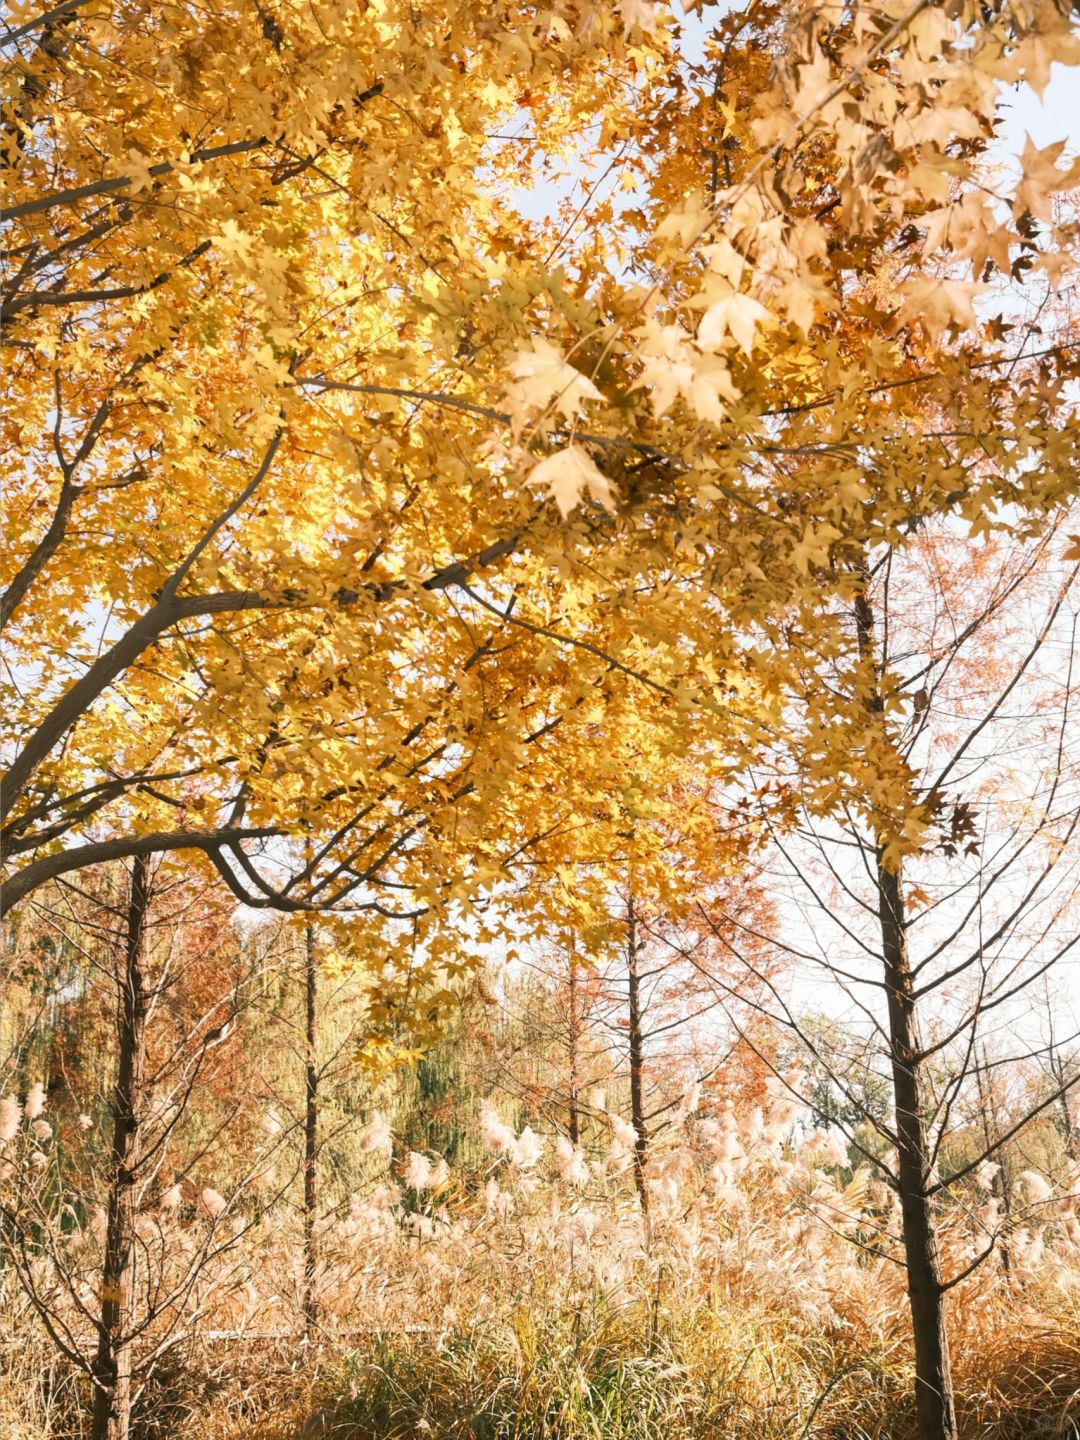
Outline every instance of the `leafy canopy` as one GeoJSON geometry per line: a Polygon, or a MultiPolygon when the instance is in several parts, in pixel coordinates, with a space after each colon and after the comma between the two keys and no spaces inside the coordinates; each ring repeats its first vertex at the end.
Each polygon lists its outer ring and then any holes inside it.
{"type": "MultiPolygon", "coordinates": [[[[977,3],[748,6],[717,18],[699,59],[690,57],[674,18],[651,4],[486,5],[227,3],[198,8],[73,0],[48,12],[12,6],[4,46],[6,454],[9,543],[4,569],[10,759],[4,806],[9,905],[52,876],[141,848],[201,851],[247,903],[408,919],[429,962],[454,960],[436,917],[477,906],[524,860],[553,867],[572,845],[593,854],[618,823],[611,769],[634,764],[633,783],[662,796],[674,765],[707,756],[708,784],[728,782],[781,725],[791,665],[855,593],[867,548],[904,545],[927,516],[953,515],[971,529],[1035,526],[1074,494],[1078,453],[1067,388],[1078,374],[1067,300],[1076,258],[1076,218],[1066,199],[1080,172],[1059,146],[1024,150],[1018,177],[1003,166],[993,136],[1005,87],[1080,59],[1065,9],[1047,0],[996,11],[977,3]],[[585,205],[526,221],[514,192],[551,168],[593,166],[585,205]]],[[[903,816],[909,779],[897,768],[881,813],[903,816]]],[[[720,842],[702,825],[702,856],[720,842]]]]}

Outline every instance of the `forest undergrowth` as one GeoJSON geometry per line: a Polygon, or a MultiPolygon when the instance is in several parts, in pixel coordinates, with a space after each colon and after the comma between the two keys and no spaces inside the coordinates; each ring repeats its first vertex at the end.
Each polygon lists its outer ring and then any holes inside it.
{"type": "MultiPolygon", "coordinates": [[[[470,1162],[450,1167],[437,1154],[402,1150],[378,1114],[357,1137],[368,1180],[345,1201],[327,1206],[319,1219],[318,1327],[303,1339],[301,1246],[295,1209],[274,1199],[257,1214],[259,1193],[274,1195],[274,1162],[261,1173],[246,1212],[216,1210],[213,1190],[190,1209],[163,1205],[142,1217],[143,1245],[182,1256],[230,1226],[238,1243],[219,1247],[187,1304],[199,1319],[188,1342],[166,1350],[134,1408],[136,1440],[308,1440],[320,1435],[359,1440],[804,1440],[906,1440],[914,1431],[909,1319],[895,1243],[896,1203],[867,1163],[851,1168],[847,1149],[776,1089],[763,1106],[721,1107],[686,1098],[638,1178],[629,1126],[610,1115],[603,1148],[514,1128],[488,1107],[474,1117],[470,1162]],[[634,1179],[641,1178],[648,1209],[644,1216],[634,1179]]],[[[959,1275],[995,1234],[994,1253],[949,1293],[961,1433],[972,1440],[1070,1440],[1080,1431],[1080,1170],[1062,1161],[1056,1174],[1022,1172],[1005,1192],[996,1165],[983,1165],[964,1193],[954,1193],[942,1236],[946,1265],[959,1275]]],[[[73,1440],[82,1433],[79,1386],[26,1312],[26,1297],[7,1285],[3,1298],[4,1364],[0,1425],[12,1440],[73,1440]]],[[[71,1229],[64,1263],[93,1268],[101,1215],[71,1229]]],[[[53,1322],[78,1327],[74,1310],[53,1322]]]]}

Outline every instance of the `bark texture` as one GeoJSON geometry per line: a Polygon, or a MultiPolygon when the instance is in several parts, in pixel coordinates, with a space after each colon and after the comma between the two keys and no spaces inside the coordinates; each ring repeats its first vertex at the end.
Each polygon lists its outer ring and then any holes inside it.
{"type": "Polygon", "coordinates": [[[633,896],[628,900],[627,928],[628,1003],[631,1121],[635,1134],[634,1161],[634,1180],[643,1214],[647,1216],[649,1212],[649,1199],[645,1173],[648,1147],[648,1135],[645,1117],[644,1094],[644,1063],[639,958],[636,917],[633,896]]]}
{"type": "Polygon", "coordinates": [[[569,1013],[568,1041],[569,1055],[569,1081],[568,1136],[574,1146],[580,1145],[579,1071],[580,1020],[578,990],[578,969],[575,957],[571,952],[569,959],[569,976],[568,991],[569,1013]]]}
{"type": "Polygon", "coordinates": [[[318,1072],[316,1060],[317,998],[317,965],[314,926],[309,921],[305,931],[305,1060],[306,1064],[304,1150],[304,1280],[303,1309],[306,1335],[309,1342],[314,1340],[318,1323],[318,1302],[316,1288],[318,1250],[315,1224],[318,1199],[317,1185],[318,1107],[318,1072]]]}
{"type": "Polygon", "coordinates": [[[927,1129],[922,1059],[913,986],[907,952],[901,874],[886,868],[879,857],[878,868],[879,911],[888,998],[892,1074],[898,1145],[898,1177],[915,1353],[917,1415],[920,1440],[956,1440],[957,1430],[943,1289],[933,1204],[928,1192],[931,1182],[929,1158],[932,1151],[927,1129]]]}
{"type": "Polygon", "coordinates": [[[149,857],[137,855],[133,861],[124,950],[118,985],[118,1065],[113,1097],[113,1128],[105,1253],[101,1288],[102,1307],[93,1377],[95,1385],[91,1440],[129,1440],[132,1395],[131,1305],[135,1276],[135,1232],[141,1152],[141,1104],[146,1072],[146,1028],[150,999],[145,968],[146,922],[149,899],[149,857]]]}

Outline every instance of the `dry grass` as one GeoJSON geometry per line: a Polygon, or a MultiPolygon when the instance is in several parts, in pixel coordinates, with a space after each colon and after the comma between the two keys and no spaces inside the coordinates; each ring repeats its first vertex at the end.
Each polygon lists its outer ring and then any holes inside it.
{"type": "MultiPolygon", "coordinates": [[[[220,1288],[203,1287],[202,1335],[162,1367],[140,1405],[134,1440],[662,1440],[911,1440],[912,1369],[903,1274],[893,1257],[894,1202],[870,1182],[823,1163],[820,1142],[794,1146],[783,1126],[759,1115],[710,1130],[691,1119],[652,1164],[652,1220],[645,1226],[619,1155],[584,1170],[530,1161],[524,1168],[495,1153],[484,1188],[452,1174],[434,1190],[401,1194],[384,1168],[366,1192],[325,1213],[320,1229],[323,1338],[310,1352],[299,1341],[251,1339],[251,1330],[299,1331],[299,1237],[296,1213],[270,1211],[229,1258],[220,1288]],[[211,1340],[206,1327],[245,1331],[243,1340],[211,1340]]],[[[955,1377],[964,1440],[1080,1440],[1080,1247],[1075,1240],[1075,1196],[1065,1193],[1060,1204],[1043,1208],[1037,1246],[1014,1229],[1009,1273],[996,1255],[949,1297],[955,1377]]],[[[0,1430],[18,1440],[77,1440],[81,1433],[76,1387],[0,1278],[0,1302],[27,1342],[6,1352],[0,1430]]],[[[947,1263],[959,1268],[980,1241],[969,1229],[972,1207],[958,1206],[942,1230],[947,1263]]]]}
{"type": "MultiPolygon", "coordinates": [[[[676,1296],[658,1311],[647,1296],[615,1307],[595,1293],[573,1308],[545,1307],[534,1288],[530,1309],[509,1307],[502,1316],[415,1333],[384,1331],[362,1340],[330,1337],[309,1354],[296,1342],[198,1345],[160,1376],[134,1428],[138,1440],[380,1440],[465,1440],[912,1440],[911,1359],[902,1310],[884,1327],[877,1315],[865,1323],[815,1325],[797,1310],[765,1305],[746,1295],[676,1296]]],[[[1037,1309],[1023,1297],[969,1295],[953,1311],[954,1365],[963,1440],[1080,1440],[1080,1300],[1054,1287],[1060,1304],[1044,1294],[1037,1309]]],[[[71,1374],[39,1343],[19,1347],[0,1389],[0,1433],[12,1440],[73,1440],[84,1433],[71,1374]]]]}
{"type": "MultiPolygon", "coordinates": [[[[646,1304],[613,1312],[598,1304],[569,1313],[523,1314],[427,1336],[385,1334],[356,1349],[324,1349],[304,1375],[254,1365],[244,1387],[234,1373],[237,1396],[245,1388],[257,1415],[237,1403],[192,1418],[183,1440],[412,1440],[773,1440],[913,1440],[910,1354],[900,1324],[891,1338],[875,1330],[809,1330],[777,1313],[769,1321],[700,1301],[657,1318],[646,1304]]],[[[998,1305],[965,1324],[968,1342],[957,1355],[958,1396],[963,1440],[1075,1440],[1080,1433],[1080,1331],[1063,1312],[1061,1327],[1049,1331],[1021,1306],[998,1305]]]]}

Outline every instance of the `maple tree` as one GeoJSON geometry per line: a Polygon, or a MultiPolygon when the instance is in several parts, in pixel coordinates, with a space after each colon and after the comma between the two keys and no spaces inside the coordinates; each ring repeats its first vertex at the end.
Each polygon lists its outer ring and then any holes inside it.
{"type": "MultiPolygon", "coordinates": [[[[447,592],[512,551],[530,524],[551,538],[555,519],[475,457],[488,423],[467,399],[425,410],[396,393],[421,378],[459,385],[466,357],[504,313],[489,297],[501,268],[490,252],[513,219],[498,193],[509,163],[485,156],[488,131],[550,72],[549,101],[533,105],[547,146],[558,145],[584,106],[623,84],[628,60],[597,76],[600,50],[627,51],[612,18],[585,47],[555,25],[542,37],[512,8],[482,17],[391,11],[347,18],[298,11],[293,24],[224,12],[212,23],[136,6],[118,22],[75,7],[8,37],[21,97],[11,116],[6,340],[13,348],[9,441],[22,459],[8,489],[13,544],[5,610],[11,668],[34,667],[33,694],[16,681],[11,723],[17,752],[6,779],[9,855],[35,857],[7,886],[8,905],[49,875],[139,849],[202,848],[250,904],[336,904],[406,859],[412,836],[474,831],[467,814],[503,785],[517,749],[539,740],[559,718],[542,636],[507,659],[447,592]],[[310,871],[297,862],[289,885],[252,872],[243,843],[311,832],[315,812],[322,839],[310,871]],[[400,37],[402,73],[376,76],[361,57],[383,53],[386,34],[400,37]],[[118,137],[117,174],[76,184],[118,137]],[[374,355],[376,393],[355,373],[356,356],[374,355]],[[249,28],[253,50],[246,77],[235,46],[249,28]],[[329,399],[330,374],[363,388],[329,399]],[[169,54],[164,82],[151,61],[169,54]]],[[[439,865],[434,837],[413,875],[386,875],[384,893],[419,885],[421,903],[459,880],[460,851],[439,865]]],[[[573,679],[564,709],[589,691],[595,675],[573,679]]],[[[559,277],[535,274],[534,291],[559,293],[559,277]]],[[[513,154],[514,174],[540,143],[513,154]]]]}
{"type": "Polygon", "coordinates": [[[1055,420],[1072,363],[1067,350],[1020,362],[1024,336],[955,338],[984,282],[956,277],[1025,258],[1055,282],[1067,269],[1071,230],[1052,221],[1051,197],[1076,179],[1055,150],[1029,153],[1003,217],[979,170],[1000,84],[1077,57],[1065,17],[1050,3],[999,18],[972,7],[861,8],[837,26],[812,8],[782,17],[765,6],[723,20],[701,67],[673,67],[673,32],[648,5],[615,12],[577,4],[539,16],[510,7],[480,17],[400,7],[180,17],[146,4],[106,17],[83,5],[14,13],[7,35],[8,341],[11,546],[6,597],[14,750],[5,792],[8,856],[19,859],[6,904],[58,872],[140,849],[201,849],[249,904],[388,906],[387,892],[411,891],[421,907],[470,891],[545,824],[543,767],[519,764],[556,724],[648,659],[649,681],[683,718],[711,710],[748,663],[731,627],[812,596],[845,538],[895,537],[920,514],[948,507],[984,524],[999,499],[1051,506],[1068,487],[1075,441],[1055,420]],[[563,269],[504,199],[505,184],[581,140],[587,117],[602,116],[596,149],[647,195],[640,208],[592,226],[563,269]],[[701,145],[716,159],[708,197],[686,196],[701,145]],[[489,829],[494,811],[537,820],[500,843],[489,829]],[[310,864],[274,839],[321,833],[310,864]],[[636,288],[609,267],[621,255],[656,279],[636,288]],[[529,122],[510,145],[488,139],[522,112],[529,122]],[[762,82],[738,97],[714,67],[762,82]],[[385,75],[371,68],[392,37],[396,59],[385,75]],[[890,300],[877,282],[884,268],[899,275],[890,300]]]}

